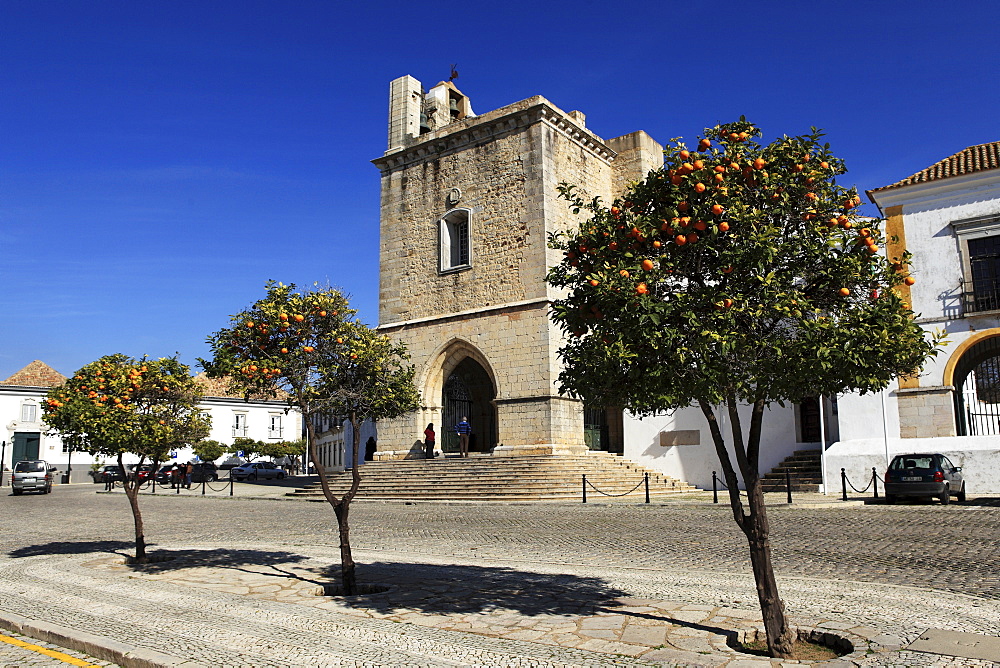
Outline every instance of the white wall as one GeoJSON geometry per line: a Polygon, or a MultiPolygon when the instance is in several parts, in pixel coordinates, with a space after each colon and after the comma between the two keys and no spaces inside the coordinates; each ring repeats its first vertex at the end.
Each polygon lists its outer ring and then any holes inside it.
{"type": "MultiPolygon", "coordinates": [[[[827,450],[826,461],[829,479],[828,494],[841,494],[840,472],[843,467],[850,482],[858,489],[863,489],[871,478],[873,466],[878,474],[880,495],[887,461],[897,454],[920,453],[943,453],[957,466],[962,467],[970,498],[982,494],[1000,494],[1000,437],[977,437],[961,437],[914,439],[891,438],[887,441],[881,438],[859,439],[835,443],[827,450]]],[[[853,491],[848,487],[849,496],[854,495],[853,491]]]]}
{"type": "MultiPolygon", "coordinates": [[[[624,457],[704,489],[712,489],[712,470],[722,479],[723,473],[706,419],[699,408],[685,408],[668,415],[648,417],[640,419],[627,413],[624,418],[624,457]],[[699,432],[698,445],[678,445],[664,446],[660,444],[661,431],[695,430],[699,432]]],[[[795,406],[780,407],[776,403],[766,410],[763,419],[759,463],[760,475],[765,474],[797,450],[819,449],[820,443],[798,443],[795,406]]],[[[727,413],[717,414],[734,467],[738,470],[733,453],[730,421],[727,413]]],[[[750,419],[750,408],[744,405],[739,412],[745,439],[750,419]]],[[[829,426],[830,412],[828,404],[824,413],[829,426]]]]}

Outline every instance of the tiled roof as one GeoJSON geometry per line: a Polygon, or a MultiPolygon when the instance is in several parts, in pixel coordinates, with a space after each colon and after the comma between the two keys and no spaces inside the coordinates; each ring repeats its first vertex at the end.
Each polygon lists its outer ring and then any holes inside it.
{"type": "MultiPolygon", "coordinates": [[[[209,378],[204,371],[195,375],[195,381],[204,387],[204,395],[207,397],[243,399],[243,395],[233,392],[228,389],[228,378],[224,377],[220,378],[209,378]]],[[[283,400],[287,398],[287,394],[279,390],[275,398],[278,400],[283,400]]]]}
{"type": "Polygon", "coordinates": [[[35,360],[5,380],[0,384],[4,385],[34,387],[54,387],[62,385],[68,378],[39,360],[35,360]]]}
{"type": "Polygon", "coordinates": [[[867,191],[869,195],[879,192],[900,187],[944,179],[994,169],[1000,168],[1000,141],[971,146],[950,156],[898,182],[882,187],[867,191]]]}

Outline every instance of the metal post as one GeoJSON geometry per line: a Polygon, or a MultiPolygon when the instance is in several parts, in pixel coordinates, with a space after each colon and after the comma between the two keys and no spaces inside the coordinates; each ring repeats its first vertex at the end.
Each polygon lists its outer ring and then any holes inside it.
{"type": "Polygon", "coordinates": [[[151,486],[152,490],[152,494],[156,494],[156,475],[158,468],[159,467],[155,467],[152,473],[152,484],[151,486]]]}
{"type": "Polygon", "coordinates": [[[207,479],[205,475],[204,468],[202,471],[203,478],[202,485],[202,495],[206,495],[206,481],[207,479]]]}
{"type": "Polygon", "coordinates": [[[847,478],[845,468],[841,468],[842,495],[842,500],[846,501],[848,500],[847,493],[847,478]]]}
{"type": "Polygon", "coordinates": [[[182,486],[182,482],[183,478],[178,478],[176,486],[176,494],[180,495],[179,494],[182,486]]]}
{"type": "Polygon", "coordinates": [[[5,459],[6,441],[4,440],[0,445],[0,487],[4,486],[3,485],[3,477],[5,466],[5,459]]]}
{"type": "Polygon", "coordinates": [[[785,470],[787,501],[787,503],[792,504],[792,492],[790,475],[790,471],[787,469],[785,470]]]}
{"type": "Polygon", "coordinates": [[[877,499],[879,498],[878,489],[878,478],[877,474],[876,467],[872,467],[872,476],[874,492],[874,498],[877,499]]]}
{"type": "Polygon", "coordinates": [[[717,472],[713,470],[712,473],[713,500],[713,503],[718,504],[717,483],[717,472]]]}
{"type": "Polygon", "coordinates": [[[645,497],[645,503],[648,504],[650,503],[649,480],[649,476],[648,472],[644,473],[645,497]]]}
{"type": "Polygon", "coordinates": [[[232,471],[230,469],[230,485],[229,496],[233,497],[233,489],[234,479],[232,475],[232,471]]]}
{"type": "Polygon", "coordinates": [[[586,475],[583,473],[582,480],[582,502],[587,503],[586,475]]]}

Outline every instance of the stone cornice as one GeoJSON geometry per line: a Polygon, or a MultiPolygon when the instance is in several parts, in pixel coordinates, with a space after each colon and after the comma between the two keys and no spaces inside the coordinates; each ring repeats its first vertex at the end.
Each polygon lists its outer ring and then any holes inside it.
{"type": "Polygon", "coordinates": [[[466,319],[493,312],[501,312],[527,310],[542,305],[548,305],[551,301],[548,297],[509,303],[464,311],[424,317],[402,321],[379,324],[376,329],[380,331],[389,331],[406,328],[408,326],[433,322],[443,322],[466,319]]]}
{"type": "Polygon", "coordinates": [[[454,122],[438,130],[423,135],[411,145],[383,156],[372,161],[384,174],[446,154],[457,152],[470,146],[494,140],[498,137],[540,123],[545,123],[596,156],[610,162],[616,157],[616,153],[605,144],[601,138],[576,125],[569,116],[539,95],[483,115],[454,122]]]}

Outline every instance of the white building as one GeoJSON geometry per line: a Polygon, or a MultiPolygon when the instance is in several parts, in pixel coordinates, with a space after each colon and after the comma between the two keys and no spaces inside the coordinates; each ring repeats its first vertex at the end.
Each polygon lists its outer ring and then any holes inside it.
{"type": "MultiPolygon", "coordinates": [[[[92,463],[105,459],[85,452],[69,452],[58,436],[48,434],[48,427],[42,421],[42,399],[48,390],[63,383],[67,378],[37,359],[0,384],[0,422],[4,427],[1,465],[7,470],[19,459],[44,459],[64,473],[72,466],[72,482],[90,481],[88,474],[92,463]]],[[[241,436],[260,441],[283,441],[301,439],[302,425],[300,413],[290,409],[283,401],[247,402],[226,392],[223,382],[200,375],[195,378],[205,387],[205,395],[200,408],[212,418],[212,429],[208,438],[226,444],[232,444],[234,439],[241,436]]],[[[169,453],[172,457],[166,462],[194,460],[190,447],[169,453]]],[[[135,463],[139,458],[129,455],[126,463],[135,463]]]]}
{"type": "Polygon", "coordinates": [[[911,273],[917,282],[911,287],[901,286],[902,296],[910,301],[918,323],[928,331],[944,330],[949,338],[941,353],[927,364],[919,377],[902,379],[878,397],[845,396],[840,399],[840,440],[827,451],[827,467],[838,475],[842,466],[852,480],[870,476],[871,467],[883,472],[889,457],[899,453],[942,452],[963,469],[970,493],[1000,493],[1000,331],[1000,141],[969,147],[893,184],[867,192],[886,219],[886,233],[898,240],[886,248],[891,255],[906,247],[913,255],[911,273]]]}

